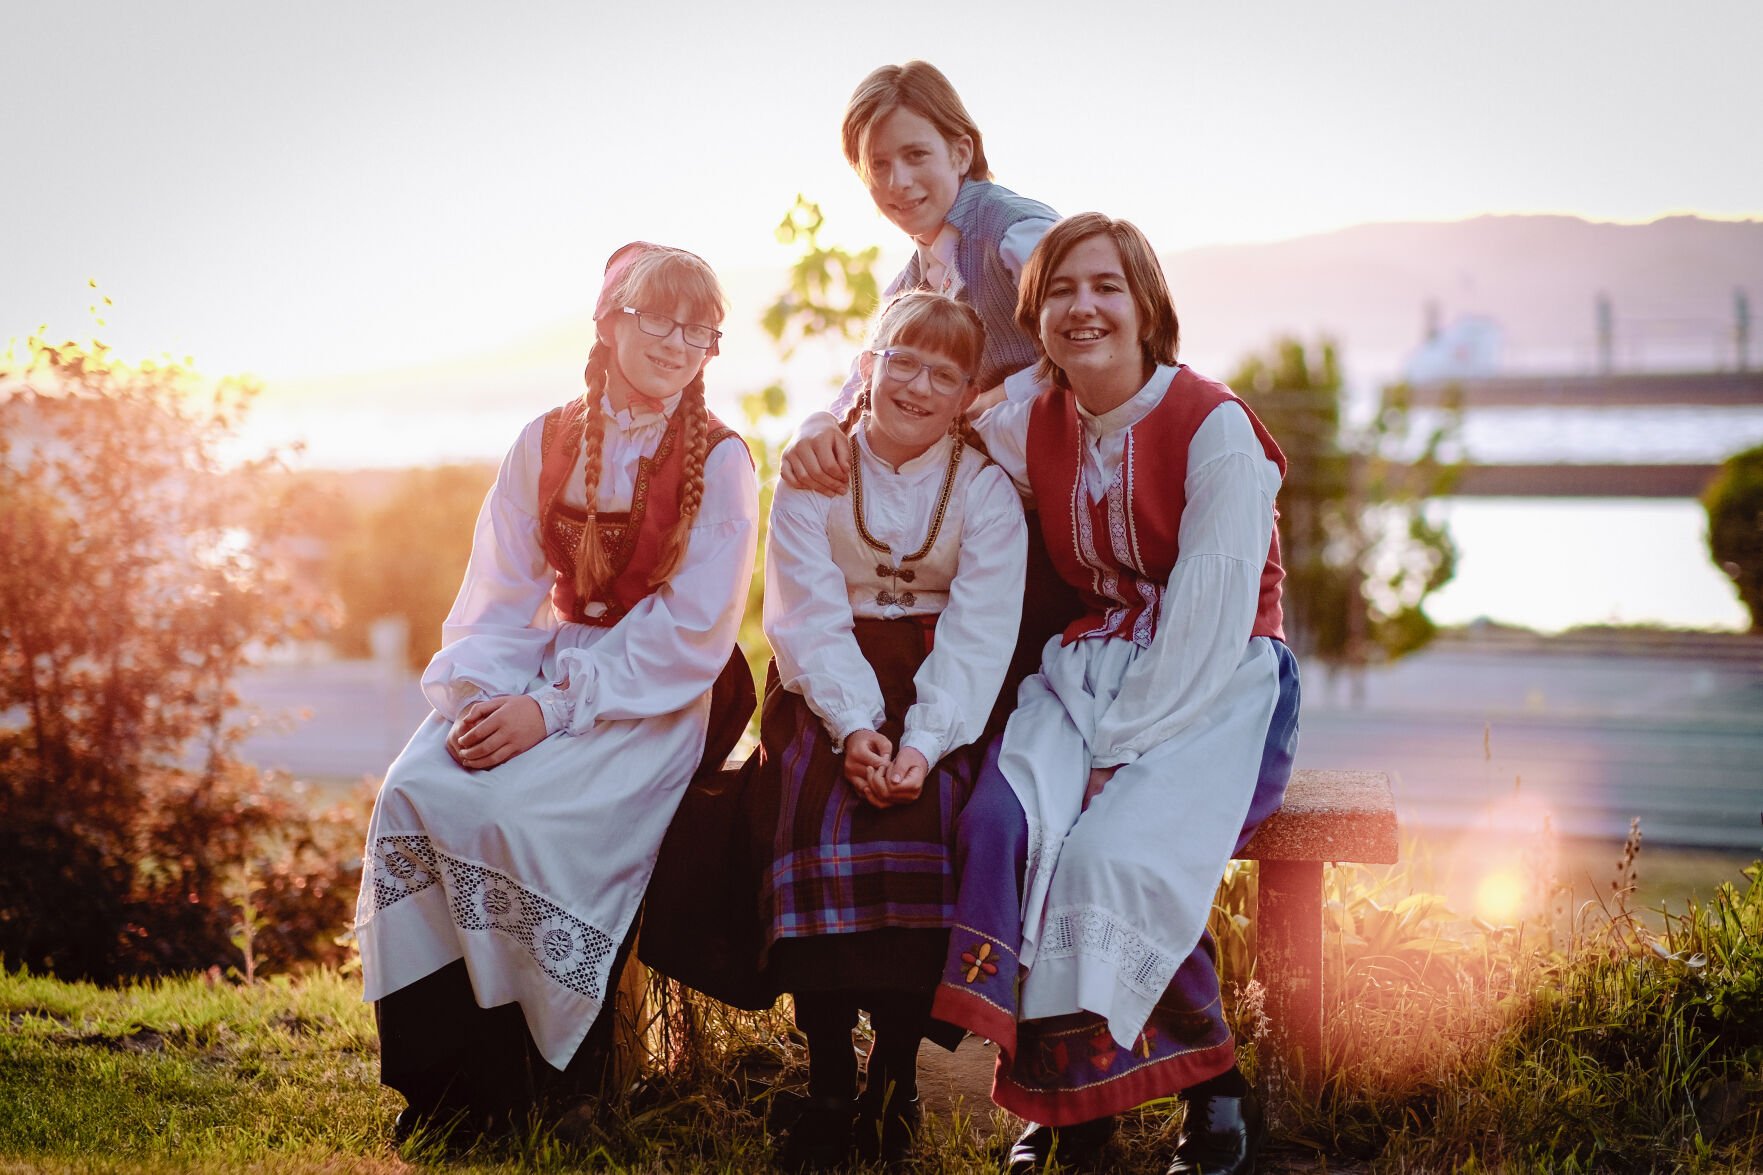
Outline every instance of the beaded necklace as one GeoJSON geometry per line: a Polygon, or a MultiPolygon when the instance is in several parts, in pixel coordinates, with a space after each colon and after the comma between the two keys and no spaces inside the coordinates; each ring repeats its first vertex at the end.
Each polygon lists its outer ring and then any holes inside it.
{"type": "MultiPolygon", "coordinates": [[[[924,541],[918,550],[898,560],[898,565],[878,563],[875,570],[877,575],[903,580],[909,583],[915,578],[913,569],[901,565],[921,560],[932,550],[938,538],[964,449],[964,437],[958,431],[952,435],[951,451],[931,525],[924,541]]],[[[893,557],[891,545],[875,538],[869,531],[864,520],[861,464],[857,438],[854,429],[848,436],[851,499],[854,520],[858,535],[867,546],[883,555],[893,557]]],[[[883,589],[877,596],[877,603],[886,606],[893,604],[909,607],[915,603],[915,594],[909,591],[896,595],[883,589]]]]}

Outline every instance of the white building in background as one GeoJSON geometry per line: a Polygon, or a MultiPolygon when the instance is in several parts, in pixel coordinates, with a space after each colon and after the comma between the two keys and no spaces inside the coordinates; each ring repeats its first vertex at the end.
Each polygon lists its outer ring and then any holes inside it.
{"type": "Polygon", "coordinates": [[[1465,315],[1453,320],[1449,325],[1433,334],[1411,354],[1404,365],[1403,378],[1411,384],[1493,376],[1500,373],[1503,333],[1499,323],[1489,316],[1465,315]]]}

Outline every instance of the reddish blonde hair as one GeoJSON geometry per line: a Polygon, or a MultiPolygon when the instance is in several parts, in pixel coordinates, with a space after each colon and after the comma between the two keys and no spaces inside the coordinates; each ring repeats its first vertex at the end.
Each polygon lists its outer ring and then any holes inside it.
{"type": "MultiPolygon", "coordinates": [[[[613,319],[625,306],[674,308],[684,306],[692,321],[715,325],[724,318],[726,299],[714,273],[702,259],[682,249],[642,244],[640,254],[622,266],[617,265],[631,245],[616,252],[609,264],[609,284],[600,297],[596,336],[585,370],[584,477],[587,519],[576,553],[575,587],[583,602],[596,598],[597,591],[612,579],[612,567],[600,539],[596,506],[605,424],[602,402],[614,357],[608,337],[613,319]]],[[[684,446],[679,519],[663,541],[660,559],[649,583],[652,588],[666,582],[677,570],[683,558],[690,529],[702,503],[704,463],[708,452],[709,418],[701,369],[685,388],[675,414],[683,413],[681,442],[684,446]]]]}
{"type": "Polygon", "coordinates": [[[1065,375],[1048,356],[1040,336],[1039,318],[1053,277],[1068,254],[1081,242],[1096,236],[1107,236],[1117,247],[1139,320],[1141,348],[1146,359],[1161,366],[1175,365],[1179,350],[1179,322],[1163,271],[1153,249],[1141,230],[1128,221],[1113,219],[1094,211],[1067,217],[1053,226],[1035,247],[1025,265],[1020,282],[1016,316],[1018,325],[1034,342],[1041,356],[1036,374],[1042,382],[1068,386],[1065,375]]]}
{"type": "Polygon", "coordinates": [[[972,158],[964,178],[989,181],[991,174],[980,131],[950,82],[937,68],[924,61],[915,60],[899,66],[889,65],[877,68],[860,83],[848,101],[842,121],[841,134],[844,156],[857,173],[868,182],[867,143],[875,125],[895,109],[904,108],[929,121],[948,144],[965,135],[972,141],[972,158]]]}

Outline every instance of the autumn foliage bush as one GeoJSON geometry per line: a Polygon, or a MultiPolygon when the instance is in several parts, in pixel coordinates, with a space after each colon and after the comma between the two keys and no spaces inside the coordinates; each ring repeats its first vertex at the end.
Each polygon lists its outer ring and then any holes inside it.
{"type": "Polygon", "coordinates": [[[316,608],[287,582],[277,546],[299,521],[297,510],[273,491],[276,458],[232,463],[226,454],[254,389],[233,380],[211,387],[178,365],[119,363],[101,344],[53,345],[34,339],[0,363],[0,954],[7,963],[92,979],[243,964],[244,969],[339,957],[334,937],[347,922],[359,849],[355,822],[344,813],[319,814],[289,783],[239,763],[233,752],[244,729],[231,681],[253,652],[310,633],[316,608]]]}

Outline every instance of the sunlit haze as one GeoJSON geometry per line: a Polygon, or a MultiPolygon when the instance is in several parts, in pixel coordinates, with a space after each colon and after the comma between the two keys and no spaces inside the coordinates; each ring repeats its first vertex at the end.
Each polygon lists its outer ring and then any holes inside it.
{"type": "MultiPolygon", "coordinates": [[[[1635,223],[1682,211],[1727,219],[1763,216],[1763,153],[1754,149],[1763,7],[1747,2],[1430,5],[1281,3],[1234,6],[1182,2],[832,5],[456,4],[29,3],[6,5],[7,97],[0,110],[9,166],[0,197],[0,337],[90,335],[88,278],[116,302],[98,333],[126,356],[190,355],[204,372],[252,372],[267,383],[260,429],[277,439],[303,432],[318,460],[338,465],[497,457],[521,422],[573,392],[602,261],[617,244],[639,237],[691,247],[723,273],[734,302],[712,383],[724,397],[769,381],[779,365],[753,322],[789,257],[771,231],[799,191],[822,204],[834,242],[883,245],[886,273],[904,257],[904,239],[880,217],[839,153],[838,117],[855,83],[875,65],[923,56],[947,72],[979,122],[998,181],[1069,212],[1095,207],[1137,221],[1160,250],[1287,238],[1365,222],[1453,220],[1492,212],[1553,212],[1635,223]]],[[[829,353],[792,393],[806,409],[841,361],[829,353]]],[[[1678,623],[1736,624],[1736,605],[1689,619],[1678,623]]]]}

